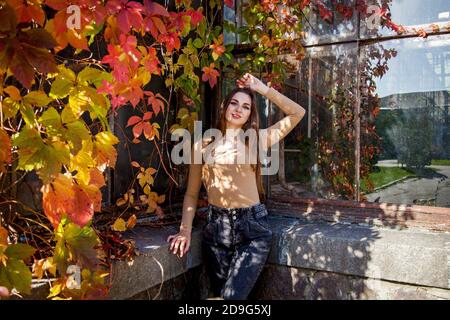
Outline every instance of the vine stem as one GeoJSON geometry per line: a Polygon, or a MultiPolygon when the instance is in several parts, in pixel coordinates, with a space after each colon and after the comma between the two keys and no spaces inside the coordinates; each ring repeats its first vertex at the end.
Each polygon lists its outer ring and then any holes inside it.
{"type": "Polygon", "coordinates": [[[179,186],[177,182],[168,171],[164,163],[163,158],[157,143],[156,142],[154,138],[153,140],[154,144],[157,149],[159,155],[161,160],[161,164],[162,164],[164,170],[169,177],[175,184],[177,187],[179,186]]]}

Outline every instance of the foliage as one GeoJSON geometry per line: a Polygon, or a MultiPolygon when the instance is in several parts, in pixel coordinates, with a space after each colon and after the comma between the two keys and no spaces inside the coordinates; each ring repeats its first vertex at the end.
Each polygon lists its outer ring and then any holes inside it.
{"type": "Polygon", "coordinates": [[[321,1],[249,0],[243,9],[247,24],[239,29],[227,24],[223,26],[225,30],[238,33],[253,48],[241,64],[232,53],[234,45],[224,45],[223,30],[218,21],[223,5],[233,7],[233,2],[216,0],[200,1],[200,6],[194,8],[191,0],[177,0],[167,7],[150,0],[141,2],[124,0],[51,0],[41,1],[5,0],[0,6],[0,183],[0,231],[2,236],[0,244],[0,287],[28,294],[31,280],[27,258],[33,254],[33,274],[37,279],[47,275],[56,277],[49,298],[83,299],[104,297],[108,289],[104,281],[114,246],[120,247],[118,256],[130,258],[132,245],[121,239],[116,233],[131,228],[136,224],[136,216],[121,217],[128,209],[138,207],[134,195],[141,191],[139,205],[145,207],[145,211],[162,217],[165,195],[152,190],[158,169],[130,160],[130,164],[136,169],[135,185],[116,202],[119,207],[126,206],[119,218],[109,217],[105,229],[96,231],[94,213],[102,211],[101,189],[105,186],[105,172],[115,167],[119,140],[111,130],[109,120],[122,108],[132,108],[136,114],[126,122],[133,136],[132,144],[151,141],[158,152],[162,170],[175,182],[162,157],[168,146],[160,142],[177,127],[192,129],[201,107],[201,86],[206,83],[212,88],[216,88],[222,69],[229,67],[240,73],[263,68],[265,81],[279,88],[290,65],[284,57],[289,53],[300,61],[304,56],[304,49],[298,39],[302,37],[303,18],[309,10],[318,12],[322,19],[330,21],[335,11],[347,17],[352,13],[347,7],[327,8],[321,1]],[[29,172],[36,172],[42,184],[42,206],[45,217],[15,199],[14,188],[29,172]],[[81,268],[80,289],[70,285],[74,275],[67,269],[72,263],[81,268]],[[154,79],[160,79],[166,85],[167,95],[148,89],[154,79]],[[169,122],[170,110],[175,104],[179,102],[175,121],[169,122]],[[66,10],[71,5],[79,7],[80,16],[66,10]],[[34,244],[35,252],[23,242],[34,244]]]}

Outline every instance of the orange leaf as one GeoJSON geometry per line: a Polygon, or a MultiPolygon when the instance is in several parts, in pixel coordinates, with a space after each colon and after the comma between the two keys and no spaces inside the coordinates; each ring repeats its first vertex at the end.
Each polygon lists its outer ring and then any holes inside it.
{"type": "Polygon", "coordinates": [[[137,161],[132,161],[131,164],[133,167],[139,168],[140,167],[139,163],[135,162],[137,161]]]}
{"type": "Polygon", "coordinates": [[[85,226],[92,218],[94,211],[100,211],[101,207],[101,193],[98,187],[94,185],[75,185],[72,179],[60,173],[57,178],[51,183],[44,185],[41,190],[43,194],[43,207],[46,215],[55,228],[57,227],[62,217],[65,215],[73,222],[81,227],[85,226]]]}
{"type": "Polygon", "coordinates": [[[0,129],[0,147],[1,145],[0,152],[0,172],[6,172],[6,167],[3,165],[8,164],[11,162],[11,143],[9,135],[1,128],[0,129]]]}
{"type": "Polygon", "coordinates": [[[202,69],[203,73],[202,77],[202,81],[209,81],[211,88],[213,88],[217,82],[217,77],[219,76],[219,72],[218,71],[214,69],[215,65],[214,63],[211,63],[209,67],[205,67],[202,69]]]}
{"type": "Polygon", "coordinates": [[[97,187],[100,188],[104,186],[105,186],[105,180],[103,175],[101,171],[97,168],[91,168],[90,171],[90,177],[89,184],[97,187]]]}
{"type": "Polygon", "coordinates": [[[8,240],[7,242],[8,235],[8,231],[4,228],[0,226],[0,245],[8,245],[8,240]]]}
{"type": "Polygon", "coordinates": [[[127,229],[131,229],[136,225],[137,219],[136,215],[133,214],[128,220],[126,225],[127,229]]]}

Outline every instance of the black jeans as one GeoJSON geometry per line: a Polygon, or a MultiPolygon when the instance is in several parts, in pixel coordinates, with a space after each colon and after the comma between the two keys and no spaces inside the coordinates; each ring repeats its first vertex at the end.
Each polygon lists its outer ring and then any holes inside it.
{"type": "Polygon", "coordinates": [[[203,228],[202,237],[202,245],[203,257],[210,280],[213,293],[216,297],[220,296],[227,300],[242,300],[246,299],[256,282],[267,259],[271,247],[272,233],[269,227],[267,217],[268,213],[264,204],[260,203],[249,207],[230,209],[218,207],[209,203],[207,223],[203,228]]]}

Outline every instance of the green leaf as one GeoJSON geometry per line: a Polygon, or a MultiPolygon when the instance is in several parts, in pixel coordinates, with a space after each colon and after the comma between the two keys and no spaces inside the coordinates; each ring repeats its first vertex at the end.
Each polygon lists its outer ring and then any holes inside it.
{"type": "Polygon", "coordinates": [[[78,75],[77,78],[78,82],[93,83],[97,80],[103,76],[103,71],[101,70],[89,67],[85,67],[78,75]]]}
{"type": "Polygon", "coordinates": [[[35,158],[39,160],[44,164],[37,170],[38,176],[42,179],[43,183],[47,183],[54,179],[55,176],[61,172],[61,168],[63,164],[66,165],[69,163],[69,146],[64,143],[60,141],[54,141],[51,145],[47,145],[40,151],[39,156],[35,158]]]}
{"type": "Polygon", "coordinates": [[[181,54],[178,59],[178,62],[177,63],[181,65],[185,65],[186,61],[187,63],[187,58],[186,54],[181,54]]]}
{"type": "Polygon", "coordinates": [[[88,226],[81,228],[73,223],[69,223],[65,228],[64,236],[66,243],[74,257],[76,262],[80,264],[81,266],[85,266],[90,268],[94,267],[97,262],[98,264],[98,254],[95,248],[99,243],[99,240],[95,232],[92,227],[88,226]]]}
{"type": "Polygon", "coordinates": [[[197,55],[191,55],[190,58],[191,61],[194,66],[195,67],[199,67],[200,63],[199,59],[197,55]]]}
{"type": "Polygon", "coordinates": [[[26,244],[16,243],[18,244],[12,244],[8,246],[4,253],[10,258],[17,259],[21,260],[29,258],[36,250],[32,247],[26,244]]]}
{"type": "Polygon", "coordinates": [[[198,26],[196,30],[198,34],[203,41],[203,42],[205,41],[206,31],[206,20],[204,19],[202,19],[198,26]]]}
{"type": "Polygon", "coordinates": [[[0,284],[5,286],[10,290],[14,288],[21,293],[31,294],[31,285],[32,275],[31,270],[27,267],[23,261],[15,259],[8,259],[6,267],[0,267],[0,284]]]}
{"type": "Polygon", "coordinates": [[[197,48],[202,48],[204,46],[204,42],[199,38],[196,38],[193,43],[193,45],[197,48]]]}
{"type": "Polygon", "coordinates": [[[76,121],[77,119],[70,108],[66,107],[62,110],[61,115],[61,119],[63,123],[70,123],[76,121]]]}
{"type": "Polygon", "coordinates": [[[29,171],[41,168],[44,164],[43,156],[41,151],[46,147],[38,131],[34,128],[24,127],[19,133],[14,135],[12,141],[14,146],[19,148],[17,152],[19,157],[18,169],[29,171]]]}
{"type": "Polygon", "coordinates": [[[10,98],[8,97],[3,100],[3,114],[5,118],[6,119],[15,117],[20,107],[21,103],[17,101],[14,101],[10,98]]]}
{"type": "Polygon", "coordinates": [[[78,120],[74,122],[66,124],[67,129],[64,137],[69,144],[73,155],[77,154],[81,150],[82,146],[82,142],[90,138],[90,132],[86,127],[83,122],[78,120]]]}
{"type": "Polygon", "coordinates": [[[38,121],[45,126],[48,134],[56,135],[61,130],[62,126],[61,121],[61,117],[55,108],[51,107],[45,111],[39,119],[38,121]]]}
{"type": "Polygon", "coordinates": [[[52,99],[47,96],[44,92],[40,91],[32,91],[23,98],[23,100],[24,104],[28,104],[39,107],[43,107],[48,105],[52,100],[52,99]]]}
{"type": "Polygon", "coordinates": [[[70,94],[71,90],[74,88],[74,84],[72,81],[62,78],[58,78],[52,83],[49,96],[56,99],[61,99],[66,97],[66,96],[70,94]]]}
{"type": "Polygon", "coordinates": [[[20,112],[26,123],[30,125],[34,125],[36,119],[34,111],[31,105],[27,104],[20,104],[20,112]]]}

